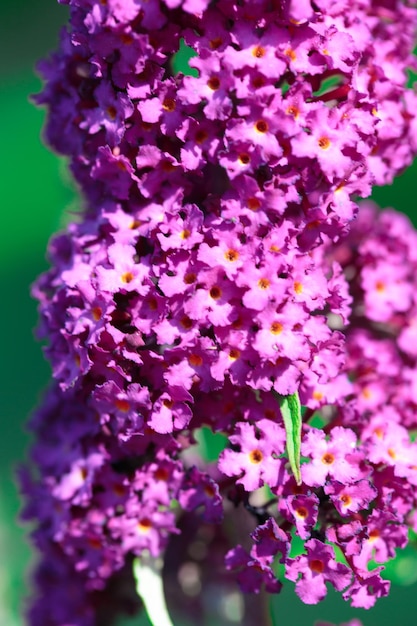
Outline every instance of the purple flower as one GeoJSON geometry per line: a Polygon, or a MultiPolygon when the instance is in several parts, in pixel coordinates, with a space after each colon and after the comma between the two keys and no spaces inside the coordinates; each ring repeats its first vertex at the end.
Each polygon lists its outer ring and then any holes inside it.
{"type": "Polygon", "coordinates": [[[353,558],[356,566],[366,571],[368,562],[373,558],[377,562],[384,563],[389,559],[395,557],[395,548],[404,547],[407,542],[407,528],[403,525],[399,524],[395,516],[391,513],[387,513],[376,510],[368,517],[366,531],[367,537],[362,546],[361,553],[353,558]]]}
{"type": "Polygon", "coordinates": [[[349,485],[339,484],[335,482],[325,487],[325,491],[330,497],[341,516],[345,516],[363,509],[367,509],[371,501],[376,497],[377,493],[376,489],[366,480],[361,480],[356,483],[349,485]]]}
{"type": "Polygon", "coordinates": [[[290,520],[294,523],[299,537],[303,539],[308,539],[311,535],[313,528],[317,521],[318,516],[319,500],[315,494],[307,495],[301,494],[299,495],[289,495],[284,499],[280,500],[279,507],[281,512],[284,517],[290,520]]]}
{"type": "Polygon", "coordinates": [[[361,577],[356,580],[348,590],[344,592],[343,597],[351,600],[351,605],[356,608],[363,608],[367,609],[372,608],[378,598],[387,596],[390,588],[390,582],[381,578],[379,569],[361,574],[361,577]]]}
{"type": "Polygon", "coordinates": [[[240,451],[226,450],[222,453],[219,462],[219,469],[229,476],[238,476],[237,483],[242,484],[247,491],[252,491],[266,483],[271,486],[275,486],[278,482],[283,466],[282,460],[276,458],[284,451],[285,435],[283,428],[267,420],[260,420],[256,425],[256,429],[249,424],[243,423],[237,424],[235,433],[230,438],[231,443],[239,447],[240,451]]]}
{"type": "Polygon", "coordinates": [[[315,604],[322,600],[327,594],[326,582],[329,582],[339,591],[343,590],[351,581],[351,572],[347,566],[336,562],[334,558],[334,553],[332,548],[315,539],[311,539],[304,544],[307,551],[307,555],[301,555],[293,559],[288,559],[286,567],[286,577],[296,583],[295,590],[304,603],[309,604],[315,604]]]}
{"type": "Polygon", "coordinates": [[[248,593],[259,593],[264,585],[267,591],[275,593],[279,592],[282,587],[282,583],[277,580],[271,567],[265,563],[248,554],[242,547],[238,545],[229,552],[225,558],[226,569],[236,571],[237,569],[236,579],[243,592],[248,593]]]}
{"type": "MultiPolygon", "coordinates": [[[[40,68],[47,83],[36,102],[48,105],[47,141],[66,157],[86,202],[80,221],[55,238],[50,245],[51,268],[33,288],[40,303],[40,329],[55,382],[31,423],[37,439],[31,454],[37,471],[23,473],[27,519],[38,520],[33,539],[44,554],[37,578],[39,593],[59,599],[63,587],[51,586],[49,576],[75,587],[72,611],[67,601],[53,609],[52,624],[94,625],[105,591],[136,555],[162,555],[187,518],[196,527],[244,519],[245,538],[224,539],[222,550],[243,591],[281,590],[273,569],[277,557],[305,603],[320,602],[329,582],[356,606],[370,606],[390,586],[367,567],[371,557],[383,563],[406,543],[407,524],[415,508],[417,449],[410,439],[417,399],[416,352],[410,343],[415,331],[416,236],[407,222],[392,211],[380,215],[367,203],[355,223],[355,197],[369,195],[372,184],[387,183],[410,163],[417,149],[415,93],[407,87],[407,69],[416,67],[412,57],[417,11],[404,3],[346,2],[287,3],[180,0],[65,0],[71,9],[70,26],[62,35],[59,51],[40,68]],[[299,393],[305,407],[302,432],[302,485],[296,485],[286,466],[284,422],[275,396],[299,393]],[[205,428],[221,438],[222,448],[212,461],[202,460],[205,428]],[[183,40],[192,49],[191,74],[176,73],[176,54],[183,40]],[[306,553],[289,559],[291,528],[305,541],[306,553]],[[345,555],[347,565],[336,562],[333,549],[315,536],[331,541],[345,555]],[[307,423],[319,408],[327,425],[321,430],[307,423]],[[248,534],[253,542],[249,553],[243,546],[248,534]],[[266,487],[280,500],[266,500],[266,487]]],[[[33,623],[47,623],[40,600],[32,612],[33,623]]]]}
{"type": "Polygon", "coordinates": [[[305,436],[301,453],[306,456],[311,456],[311,462],[302,466],[303,482],[309,485],[314,486],[324,485],[327,477],[345,484],[361,478],[361,470],[359,464],[361,457],[355,454],[357,442],[355,433],[351,430],[336,426],[332,431],[328,442],[323,431],[311,430],[305,436]]]}
{"type": "Polygon", "coordinates": [[[255,557],[260,561],[266,563],[271,563],[274,557],[279,553],[281,554],[280,563],[285,562],[289,551],[289,537],[277,524],[273,518],[269,518],[265,524],[258,526],[251,535],[254,542],[253,546],[251,550],[251,555],[255,557]]]}
{"type": "Polygon", "coordinates": [[[230,570],[237,570],[237,580],[243,592],[259,593],[264,584],[266,591],[277,593],[282,587],[282,583],[277,579],[271,567],[274,557],[281,552],[280,562],[284,562],[288,554],[289,548],[289,537],[279,527],[271,517],[266,523],[257,527],[250,537],[254,540],[250,555],[239,545],[228,552],[225,559],[226,568],[230,570]]]}
{"type": "Polygon", "coordinates": [[[219,490],[218,483],[209,476],[201,473],[196,467],[192,467],[187,474],[181,489],[179,501],[184,510],[190,511],[202,507],[202,516],[205,521],[213,523],[219,523],[223,517],[223,512],[222,499],[219,490]]]}

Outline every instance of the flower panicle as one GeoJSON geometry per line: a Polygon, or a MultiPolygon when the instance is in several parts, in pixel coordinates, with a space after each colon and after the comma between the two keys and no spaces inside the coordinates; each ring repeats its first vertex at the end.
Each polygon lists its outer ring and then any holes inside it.
{"type": "Polygon", "coordinates": [[[30,425],[37,439],[30,454],[37,472],[21,474],[27,504],[23,516],[39,522],[32,537],[44,556],[35,576],[43,598],[55,598],[48,618],[42,597],[33,604],[29,617],[33,626],[92,626],[114,588],[114,610],[137,610],[137,601],[116,591],[124,586],[135,593],[130,568],[133,558],[169,556],[172,542],[187,542],[185,528],[228,528],[236,512],[245,514],[245,537],[212,535],[225,547],[225,565],[245,592],[280,591],[274,564],[278,559],[300,598],[311,605],[325,598],[328,581],[354,606],[369,608],[390,589],[379,568],[369,571],[370,560],[383,564],[407,543],[407,530],[413,523],[416,444],[409,439],[414,426],[415,330],[415,234],[408,222],[393,211],[378,212],[369,202],[358,209],[354,197],[367,197],[373,184],[385,184],[410,163],[417,150],[416,95],[407,85],[407,69],[416,67],[412,56],[417,10],[404,2],[296,2],[176,0],[68,0],[72,15],[58,51],[39,68],[47,84],[36,100],[49,108],[45,137],[54,149],[67,157],[86,204],[79,220],[53,239],[49,249],[51,267],[34,285],[40,312],[39,336],[47,341],[46,354],[52,366],[54,382],[30,425]],[[287,421],[276,398],[300,398],[305,411],[290,448],[287,421]],[[222,440],[216,459],[203,458],[207,430],[222,440]],[[289,557],[293,530],[305,543],[304,554],[289,557]],[[191,52],[189,66],[178,72],[178,50],[191,52]],[[70,602],[62,600],[62,584],[74,586],[70,602]],[[309,419],[320,410],[324,428],[313,427],[309,419]]]}

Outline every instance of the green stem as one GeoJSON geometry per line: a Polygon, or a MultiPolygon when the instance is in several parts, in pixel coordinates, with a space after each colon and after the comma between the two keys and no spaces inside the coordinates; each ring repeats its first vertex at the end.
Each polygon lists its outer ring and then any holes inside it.
{"type": "Polygon", "coordinates": [[[163,564],[161,559],[155,559],[149,556],[134,559],[133,570],[136,583],[136,589],[143,602],[147,614],[152,626],[174,626],[169,615],[165,599],[162,576],[162,566],[163,564]]]}

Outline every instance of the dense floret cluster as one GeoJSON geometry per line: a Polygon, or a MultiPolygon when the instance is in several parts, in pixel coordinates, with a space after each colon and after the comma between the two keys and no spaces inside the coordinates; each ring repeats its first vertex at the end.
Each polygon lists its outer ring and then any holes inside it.
{"type": "MultiPolygon", "coordinates": [[[[21,475],[28,502],[24,516],[39,521],[33,536],[44,557],[36,574],[41,597],[30,611],[33,626],[93,626],[110,588],[121,588],[133,556],[160,555],[179,530],[182,511],[205,524],[220,524],[224,517],[247,515],[252,526],[245,542],[229,541],[225,564],[246,592],[279,591],[278,561],[303,601],[312,605],[324,598],[328,581],[356,606],[369,608],[390,586],[368,562],[383,563],[407,542],[407,527],[417,527],[415,496],[417,444],[409,442],[417,399],[415,270],[417,237],[407,220],[392,211],[380,214],[368,204],[348,231],[357,209],[353,196],[368,196],[372,185],[387,183],[410,162],[417,149],[417,95],[406,86],[417,19],[417,11],[405,2],[318,2],[167,0],[71,0],[71,28],[63,33],[60,51],[40,66],[47,85],[37,100],[50,108],[46,136],[52,147],[69,157],[72,171],[87,201],[83,217],[50,243],[51,268],[33,289],[40,302],[41,327],[56,382],[31,422],[37,439],[31,455],[39,473],[21,475]],[[304,406],[301,484],[297,483],[286,461],[286,430],[277,400],[298,393],[304,406]],[[212,464],[201,459],[202,438],[206,429],[223,435],[224,449],[212,464]],[[194,76],[176,72],[178,49],[191,48],[194,76]],[[293,532],[306,542],[303,555],[290,552],[293,532]],[[309,423],[319,410],[323,428],[309,423]]],[[[136,607],[133,598],[115,594],[115,605],[136,607]]]]}
{"type": "Polygon", "coordinates": [[[203,211],[220,213],[225,220],[233,220],[237,211],[257,212],[259,221],[290,216],[305,249],[324,232],[335,235],[355,213],[351,195],[369,196],[370,185],[391,182],[395,174],[410,164],[417,145],[415,92],[405,89],[408,69],[416,66],[412,54],[417,13],[406,2],[359,0],[305,2],[276,0],[168,2],[160,0],[106,0],[67,0],[72,9],[71,29],[63,34],[60,52],[39,67],[48,84],[37,100],[50,108],[46,139],[58,151],[70,157],[72,170],[89,202],[89,209],[97,213],[105,203],[119,201],[131,213],[145,209],[153,200],[160,203],[176,197],[176,206],[195,201],[203,211]],[[197,76],[185,76],[172,70],[180,42],[185,42],[197,55],[189,62],[197,76]]]}

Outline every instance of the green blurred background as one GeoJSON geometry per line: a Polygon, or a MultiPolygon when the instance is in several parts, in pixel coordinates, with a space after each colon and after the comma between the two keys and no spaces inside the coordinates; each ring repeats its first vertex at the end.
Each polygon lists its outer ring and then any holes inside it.
{"type": "MultiPolygon", "coordinates": [[[[0,154],[1,258],[0,268],[1,284],[0,328],[2,335],[2,349],[0,385],[0,626],[23,626],[22,605],[30,590],[27,580],[28,566],[33,558],[25,536],[28,530],[18,522],[19,498],[15,477],[16,466],[25,458],[29,440],[24,428],[28,416],[39,400],[41,392],[48,382],[49,368],[42,355],[41,347],[34,339],[33,330],[36,324],[36,305],[29,295],[30,285],[39,273],[46,268],[45,249],[50,235],[61,227],[65,216],[76,206],[76,194],[66,171],[65,162],[54,155],[42,144],[40,135],[45,113],[29,103],[29,95],[40,90],[41,84],[34,71],[34,62],[55,48],[59,27],[67,20],[67,8],[51,0],[0,0],[0,117],[2,125],[3,147],[0,154]]],[[[414,626],[417,622],[417,559],[414,551],[410,550],[389,566],[394,583],[390,597],[382,600],[369,612],[351,609],[338,595],[330,593],[328,599],[317,607],[305,606],[295,598],[292,584],[286,585],[283,593],[273,601],[274,626],[310,626],[318,618],[337,623],[355,617],[361,618],[365,626],[414,626]]],[[[383,206],[393,206],[406,213],[417,223],[416,182],[417,170],[416,166],[398,178],[393,186],[375,191],[375,199],[383,206]]]]}

